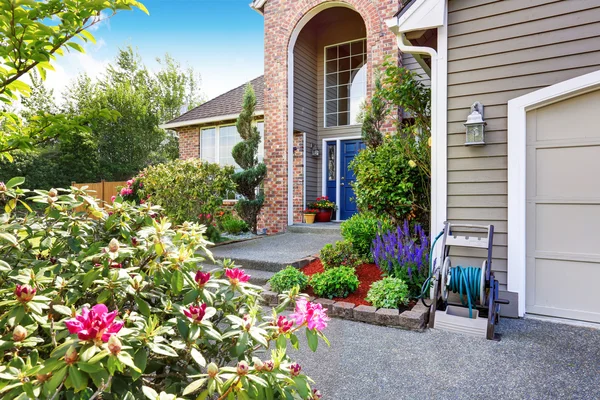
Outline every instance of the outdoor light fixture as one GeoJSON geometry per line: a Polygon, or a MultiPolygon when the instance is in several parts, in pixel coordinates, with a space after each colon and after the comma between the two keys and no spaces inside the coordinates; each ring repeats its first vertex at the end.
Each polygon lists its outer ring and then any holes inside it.
{"type": "Polygon", "coordinates": [[[319,148],[312,143],[310,143],[311,153],[312,157],[316,158],[320,157],[320,152],[319,148]]]}
{"type": "Polygon", "coordinates": [[[485,145],[484,136],[484,132],[486,124],[483,118],[484,110],[484,106],[479,102],[475,102],[471,107],[471,112],[467,119],[466,123],[464,124],[466,128],[466,140],[465,145],[485,145]]]}

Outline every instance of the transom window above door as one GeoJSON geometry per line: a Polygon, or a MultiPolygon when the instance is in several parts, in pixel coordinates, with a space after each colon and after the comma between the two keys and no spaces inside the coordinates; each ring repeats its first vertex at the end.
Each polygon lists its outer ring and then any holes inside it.
{"type": "Polygon", "coordinates": [[[366,38],[354,41],[337,44],[325,47],[325,91],[324,95],[325,111],[325,127],[333,127],[359,124],[358,118],[361,106],[366,97],[366,69],[367,65],[366,50],[366,38]]]}

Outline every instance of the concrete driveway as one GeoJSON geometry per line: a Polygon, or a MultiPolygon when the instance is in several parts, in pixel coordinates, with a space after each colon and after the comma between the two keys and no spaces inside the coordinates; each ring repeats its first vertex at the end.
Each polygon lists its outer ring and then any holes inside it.
{"type": "Polygon", "coordinates": [[[499,343],[436,330],[429,330],[423,333],[405,331],[333,318],[326,332],[331,342],[331,349],[321,343],[316,353],[311,352],[304,341],[299,352],[291,350],[292,357],[300,363],[304,371],[315,380],[325,399],[332,400],[419,399],[600,399],[600,330],[527,319],[516,320],[502,319],[497,330],[504,335],[499,343]]]}

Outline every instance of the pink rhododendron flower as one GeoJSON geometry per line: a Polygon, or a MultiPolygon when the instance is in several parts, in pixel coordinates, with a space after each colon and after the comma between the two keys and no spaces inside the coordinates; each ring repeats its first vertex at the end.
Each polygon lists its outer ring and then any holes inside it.
{"type": "Polygon", "coordinates": [[[211,274],[207,272],[207,273],[201,271],[197,271],[195,278],[194,278],[199,287],[202,287],[210,280],[211,274]]]}
{"type": "Polygon", "coordinates": [[[128,186],[132,186],[134,182],[131,178],[130,180],[129,180],[126,182],[128,186]]]}
{"type": "Polygon", "coordinates": [[[301,370],[301,366],[297,363],[294,363],[290,365],[290,371],[291,375],[295,377],[299,375],[301,370]]]}
{"type": "Polygon", "coordinates": [[[116,199],[116,197],[117,196],[113,195],[110,200],[111,200],[111,203],[114,203],[116,199]]]}
{"type": "Polygon", "coordinates": [[[14,293],[17,298],[18,301],[24,303],[31,301],[35,295],[37,290],[29,285],[21,285],[17,284],[14,293]]]}
{"type": "Polygon", "coordinates": [[[327,315],[321,304],[308,302],[305,298],[301,298],[296,301],[296,305],[295,312],[290,317],[294,319],[297,325],[300,326],[306,323],[308,328],[308,329],[321,331],[327,327],[327,323],[330,319],[327,315]]]}
{"type": "Polygon", "coordinates": [[[313,389],[312,394],[312,399],[315,400],[320,400],[322,397],[322,395],[320,391],[316,389],[313,389]]]}
{"type": "Polygon", "coordinates": [[[119,332],[124,324],[122,321],[116,322],[114,321],[117,315],[117,310],[110,312],[104,304],[96,304],[90,311],[87,307],[83,307],[81,314],[72,319],[65,321],[65,324],[71,334],[77,334],[80,340],[90,340],[108,342],[110,336],[119,332]]]}
{"type": "Polygon", "coordinates": [[[225,269],[225,273],[231,284],[235,286],[236,285],[241,282],[244,283],[249,281],[250,277],[250,276],[245,273],[245,271],[237,268],[232,268],[234,269],[225,269]]]}
{"type": "Polygon", "coordinates": [[[192,320],[192,322],[196,323],[200,323],[204,317],[206,312],[207,305],[206,304],[202,304],[199,306],[190,306],[189,309],[183,309],[183,312],[185,316],[192,320]]]}
{"type": "Polygon", "coordinates": [[[280,315],[277,320],[275,324],[278,328],[279,329],[279,333],[282,334],[286,333],[290,331],[295,321],[289,320],[285,317],[286,316],[280,315]]]}

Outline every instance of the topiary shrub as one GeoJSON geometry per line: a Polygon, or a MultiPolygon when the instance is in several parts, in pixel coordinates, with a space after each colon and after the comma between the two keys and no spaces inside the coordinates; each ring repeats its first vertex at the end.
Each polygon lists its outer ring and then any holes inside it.
{"type": "Polygon", "coordinates": [[[395,309],[407,304],[409,300],[409,292],[408,287],[402,279],[390,277],[386,277],[381,280],[373,283],[365,299],[375,307],[380,308],[388,308],[395,309]]]}
{"type": "Polygon", "coordinates": [[[288,266],[284,269],[279,271],[271,277],[268,281],[270,285],[272,290],[278,293],[282,293],[290,290],[296,286],[298,286],[301,291],[305,289],[308,283],[309,278],[304,273],[292,266],[288,266]]]}
{"type": "Polygon", "coordinates": [[[341,224],[341,233],[345,241],[351,244],[356,253],[361,256],[367,258],[371,263],[373,260],[371,250],[372,243],[379,231],[387,231],[392,227],[391,222],[385,217],[378,217],[374,214],[369,212],[361,213],[355,214],[349,219],[345,221],[341,224]]]}
{"type": "Polygon", "coordinates": [[[363,261],[359,255],[358,255],[350,242],[346,241],[339,241],[334,244],[326,244],[320,252],[320,259],[324,269],[326,269],[344,266],[355,268],[361,265],[363,261]]]}
{"type": "Polygon", "coordinates": [[[102,211],[85,191],[77,189],[28,192],[17,187],[23,180],[0,183],[0,199],[6,202],[8,212],[0,215],[0,395],[4,399],[139,399],[144,396],[151,399],[310,398],[312,382],[286,352],[288,341],[298,347],[298,330],[306,330],[309,347],[315,350],[328,320],[325,310],[291,291],[281,306],[266,316],[259,301],[261,288],[250,284],[248,275],[230,263],[205,271],[198,264],[211,256],[207,249],[203,226],[193,223],[173,224],[157,205],[138,205],[118,199],[102,211]],[[29,200],[45,205],[45,210],[38,214],[29,211],[24,195],[33,195],[29,200]],[[290,301],[297,301],[296,311],[289,319],[280,314],[290,301]]]}
{"type": "Polygon", "coordinates": [[[313,289],[314,293],[319,297],[334,298],[344,298],[358,289],[359,283],[358,277],[354,268],[342,266],[343,267],[331,268],[326,270],[322,273],[318,273],[311,276],[310,281],[310,285],[313,289]]]}

